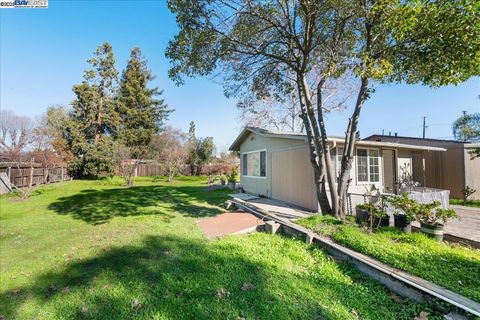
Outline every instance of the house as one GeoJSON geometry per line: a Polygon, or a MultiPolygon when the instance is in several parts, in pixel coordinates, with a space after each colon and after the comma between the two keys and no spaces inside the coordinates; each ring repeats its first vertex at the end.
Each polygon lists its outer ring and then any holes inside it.
{"type": "MultiPolygon", "coordinates": [[[[311,165],[306,135],[302,133],[282,132],[272,131],[254,127],[246,127],[239,135],[229,149],[240,153],[241,185],[246,192],[275,199],[317,212],[319,208],[315,190],[313,169],[311,165]]],[[[391,142],[368,141],[358,140],[356,144],[355,157],[351,173],[352,182],[349,187],[349,193],[362,195],[370,189],[372,185],[384,192],[394,191],[401,178],[412,175],[412,164],[414,153],[427,154],[433,152],[444,152],[445,148],[430,146],[414,145],[391,142]]],[[[344,139],[331,136],[328,140],[331,146],[332,159],[335,166],[335,171],[338,173],[344,139]]]]}
{"type": "Polygon", "coordinates": [[[383,135],[372,135],[364,140],[382,142],[401,143],[420,146],[439,147],[446,149],[446,152],[426,154],[423,160],[422,155],[415,154],[412,160],[413,172],[413,179],[428,187],[446,189],[450,190],[451,197],[462,199],[463,197],[462,190],[467,186],[477,190],[471,197],[471,199],[480,199],[480,158],[473,159],[469,152],[474,148],[479,146],[479,143],[467,143],[456,140],[426,139],[414,137],[383,135]],[[425,161],[424,166],[425,170],[423,170],[423,161],[425,161]]]}

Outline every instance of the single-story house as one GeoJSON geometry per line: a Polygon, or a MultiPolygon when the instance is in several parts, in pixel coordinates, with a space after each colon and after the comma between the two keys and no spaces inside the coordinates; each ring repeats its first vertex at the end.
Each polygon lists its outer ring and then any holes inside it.
{"type": "Polygon", "coordinates": [[[480,143],[471,143],[455,140],[448,140],[386,135],[373,135],[363,139],[372,141],[398,143],[421,146],[446,148],[446,152],[436,152],[425,154],[425,160],[419,155],[414,155],[412,164],[413,168],[413,179],[428,187],[450,190],[451,197],[462,199],[463,197],[462,190],[468,186],[476,191],[471,197],[471,199],[480,199],[480,158],[473,159],[470,153],[472,149],[480,146],[480,143]],[[422,169],[422,161],[425,161],[425,170],[422,169]]]}
{"type": "MultiPolygon", "coordinates": [[[[314,181],[314,175],[310,160],[306,134],[300,133],[272,131],[254,127],[246,127],[239,135],[230,147],[230,150],[239,152],[240,156],[241,185],[246,192],[275,199],[313,211],[319,210],[314,181]]],[[[358,140],[356,144],[355,157],[351,172],[352,180],[349,187],[349,192],[355,194],[365,194],[373,185],[378,189],[384,192],[393,192],[403,176],[412,174],[412,167],[413,155],[419,153],[442,152],[446,149],[439,147],[414,145],[391,142],[383,142],[358,140]]],[[[332,159],[335,166],[335,171],[338,172],[345,139],[338,137],[328,137],[331,148],[332,159]]]]}

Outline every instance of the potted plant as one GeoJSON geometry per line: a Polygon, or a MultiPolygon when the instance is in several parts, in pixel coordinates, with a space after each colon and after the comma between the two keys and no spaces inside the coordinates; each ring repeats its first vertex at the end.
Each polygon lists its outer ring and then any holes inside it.
{"type": "Polygon", "coordinates": [[[407,233],[411,233],[411,222],[415,220],[414,213],[412,209],[417,205],[416,201],[408,197],[408,193],[405,192],[400,195],[387,198],[387,202],[392,205],[395,209],[394,215],[394,226],[397,228],[402,230],[407,233]]]}
{"type": "Polygon", "coordinates": [[[224,175],[221,175],[220,178],[220,182],[222,186],[226,185],[226,179],[224,175]]]}
{"type": "Polygon", "coordinates": [[[370,229],[387,226],[389,226],[389,216],[382,210],[373,203],[367,203],[361,204],[356,206],[356,219],[357,223],[365,224],[369,226],[370,229]]]}
{"type": "Polygon", "coordinates": [[[372,230],[381,226],[389,226],[389,217],[383,210],[382,201],[382,197],[379,190],[372,184],[371,188],[366,190],[365,197],[368,201],[368,202],[356,206],[356,219],[357,223],[365,224],[368,225],[369,229],[372,230]]]}
{"type": "Polygon", "coordinates": [[[439,208],[441,202],[436,201],[426,204],[421,204],[417,203],[413,210],[414,215],[416,220],[420,222],[421,228],[421,232],[434,239],[439,242],[443,242],[443,236],[444,226],[447,222],[449,220],[453,218],[458,218],[458,216],[454,210],[450,209],[439,208]]]}
{"type": "Polygon", "coordinates": [[[236,167],[232,167],[231,171],[230,172],[227,176],[228,182],[228,187],[232,189],[235,189],[236,183],[238,179],[239,173],[238,175],[238,170],[236,167]]]}

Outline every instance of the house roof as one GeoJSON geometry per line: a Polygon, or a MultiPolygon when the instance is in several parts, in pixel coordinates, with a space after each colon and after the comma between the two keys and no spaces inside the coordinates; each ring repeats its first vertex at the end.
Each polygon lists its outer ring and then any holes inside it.
{"type": "Polygon", "coordinates": [[[412,137],[408,136],[388,135],[386,135],[375,134],[370,136],[363,139],[364,140],[374,140],[381,141],[383,137],[383,139],[394,139],[399,141],[404,140],[413,140],[421,142],[427,142],[448,143],[453,143],[464,144],[465,142],[457,140],[437,139],[428,138],[412,137]]]}
{"type": "MultiPolygon", "coordinates": [[[[292,139],[308,141],[307,140],[306,134],[298,132],[290,132],[276,131],[255,127],[245,127],[232,144],[229,149],[232,151],[238,151],[242,142],[243,142],[250,133],[252,133],[267,137],[275,138],[292,139]]],[[[363,140],[359,140],[355,142],[357,146],[374,147],[381,147],[402,148],[423,151],[447,151],[443,148],[430,146],[423,146],[389,142],[363,140]]],[[[328,139],[329,142],[343,144],[345,139],[343,137],[329,136],[328,139]]]]}

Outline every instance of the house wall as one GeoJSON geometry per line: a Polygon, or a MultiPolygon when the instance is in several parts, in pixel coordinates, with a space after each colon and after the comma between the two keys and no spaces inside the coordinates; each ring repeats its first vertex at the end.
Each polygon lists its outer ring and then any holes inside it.
{"type": "MultiPolygon", "coordinates": [[[[306,142],[302,139],[289,139],[265,137],[259,134],[250,133],[245,139],[240,146],[240,154],[253,151],[262,150],[266,150],[266,177],[249,177],[243,176],[243,169],[240,176],[242,186],[246,192],[263,196],[272,197],[272,152],[284,151],[306,147],[306,142]]],[[[241,167],[243,167],[243,158],[241,155],[241,167]]]]}
{"type": "Polygon", "coordinates": [[[477,190],[469,199],[475,199],[480,200],[480,157],[474,158],[476,159],[471,159],[471,155],[468,152],[468,150],[464,150],[465,172],[465,185],[477,190]]]}
{"type": "Polygon", "coordinates": [[[314,174],[310,159],[308,147],[303,148],[283,151],[275,151],[271,152],[272,158],[272,198],[277,199],[314,211],[318,211],[318,203],[314,181],[314,174]]]}
{"type": "Polygon", "coordinates": [[[462,198],[461,190],[464,188],[465,178],[469,176],[464,173],[466,164],[464,163],[463,158],[464,148],[451,148],[444,152],[431,151],[420,153],[416,153],[413,158],[414,162],[414,180],[420,182],[422,186],[450,190],[450,196],[454,198],[462,198]],[[423,161],[423,157],[425,157],[425,174],[423,175],[421,168],[423,161]]]}
{"type": "Polygon", "coordinates": [[[432,151],[428,151],[421,153],[415,153],[413,157],[413,177],[415,181],[419,181],[423,186],[442,189],[450,190],[450,197],[455,198],[463,198],[462,191],[466,185],[478,190],[473,196],[472,194],[472,199],[480,199],[480,159],[476,159],[472,160],[465,147],[464,143],[456,141],[410,138],[406,137],[384,136],[372,136],[372,140],[379,141],[401,143],[416,145],[439,147],[447,149],[445,152],[432,151]],[[425,159],[425,177],[421,170],[424,155],[425,159]]]}
{"type": "MultiPolygon", "coordinates": [[[[240,154],[253,151],[266,150],[266,177],[245,177],[241,169],[241,184],[246,192],[273,198],[297,205],[312,210],[318,210],[315,186],[313,180],[313,170],[310,164],[308,147],[306,141],[302,139],[290,139],[266,137],[259,134],[250,133],[240,145],[240,154]]],[[[379,160],[380,174],[379,182],[367,183],[357,181],[356,156],[354,159],[350,175],[352,179],[349,188],[350,193],[359,194],[352,198],[352,205],[363,202],[363,194],[370,190],[373,184],[377,189],[383,191],[383,166],[382,147],[358,146],[358,148],[377,149],[380,156],[379,160]]],[[[397,181],[401,178],[402,170],[406,170],[407,174],[412,175],[412,149],[395,149],[397,181]]],[[[339,157],[337,160],[337,147],[331,153],[335,172],[339,170],[339,157]]],[[[243,167],[243,159],[241,155],[241,167],[243,167]]],[[[340,143],[338,147],[343,147],[340,143]]]]}

